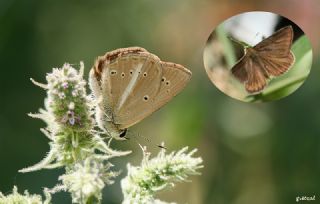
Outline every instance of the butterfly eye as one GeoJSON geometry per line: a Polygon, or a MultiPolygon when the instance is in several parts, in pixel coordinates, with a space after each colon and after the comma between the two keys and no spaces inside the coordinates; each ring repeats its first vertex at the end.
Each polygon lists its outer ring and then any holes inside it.
{"type": "Polygon", "coordinates": [[[115,70],[111,70],[110,73],[112,75],[116,75],[117,73],[117,71],[115,70]]]}
{"type": "Polygon", "coordinates": [[[146,77],[147,76],[147,72],[144,72],[143,76],[146,77]]]}
{"type": "Polygon", "coordinates": [[[127,129],[126,129],[122,130],[122,131],[119,136],[121,138],[125,137],[126,133],[127,133],[127,129]]]}
{"type": "Polygon", "coordinates": [[[143,98],[144,101],[148,101],[149,97],[148,95],[145,95],[143,98]]]}

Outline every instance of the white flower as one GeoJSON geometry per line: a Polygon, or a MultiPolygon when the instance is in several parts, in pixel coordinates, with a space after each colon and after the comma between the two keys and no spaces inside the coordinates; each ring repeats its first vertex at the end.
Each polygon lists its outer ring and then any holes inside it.
{"type": "Polygon", "coordinates": [[[14,186],[12,194],[5,196],[0,192],[0,204],[49,204],[51,201],[51,195],[47,192],[46,188],[44,192],[46,197],[47,198],[43,201],[42,202],[42,197],[39,195],[34,195],[28,193],[30,192],[26,191],[25,190],[24,195],[18,193],[18,190],[16,186],[14,186]]]}
{"type": "Polygon", "coordinates": [[[104,164],[102,161],[94,159],[89,157],[83,162],[76,164],[72,170],[63,175],[59,177],[59,180],[62,180],[63,184],[68,191],[72,194],[72,198],[73,202],[78,203],[85,203],[89,200],[95,199],[96,200],[101,200],[102,196],[101,192],[105,185],[106,184],[112,184],[113,180],[112,179],[116,177],[120,173],[109,171],[109,170],[112,165],[109,163],[104,164]]]}
{"type": "Polygon", "coordinates": [[[121,182],[122,191],[124,195],[124,199],[123,204],[140,203],[155,203],[160,201],[154,199],[154,194],[159,191],[169,186],[174,186],[174,181],[184,181],[190,175],[194,174],[198,174],[197,169],[204,167],[201,165],[202,161],[201,157],[195,158],[191,156],[197,151],[196,149],[188,153],[187,152],[188,148],[186,147],[177,152],[178,153],[173,152],[167,155],[165,153],[165,149],[162,149],[157,156],[157,157],[150,159],[150,153],[146,152],[145,147],[143,150],[144,154],[143,159],[141,166],[135,167],[128,164],[127,168],[128,170],[128,175],[121,182]]]}
{"type": "Polygon", "coordinates": [[[61,92],[58,94],[58,95],[60,99],[64,99],[65,97],[65,93],[61,92]]]}
{"type": "Polygon", "coordinates": [[[74,102],[70,102],[68,106],[69,110],[74,110],[75,106],[75,103],[74,102]]]}

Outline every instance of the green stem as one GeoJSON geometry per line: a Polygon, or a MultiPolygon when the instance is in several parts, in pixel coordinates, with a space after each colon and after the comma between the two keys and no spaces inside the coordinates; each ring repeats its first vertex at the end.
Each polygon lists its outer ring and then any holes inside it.
{"type": "Polygon", "coordinates": [[[231,67],[235,64],[236,60],[235,52],[233,47],[229,39],[228,38],[224,29],[223,26],[218,26],[218,28],[216,30],[216,34],[219,41],[220,42],[222,43],[224,50],[226,62],[227,63],[227,67],[231,67]]]}

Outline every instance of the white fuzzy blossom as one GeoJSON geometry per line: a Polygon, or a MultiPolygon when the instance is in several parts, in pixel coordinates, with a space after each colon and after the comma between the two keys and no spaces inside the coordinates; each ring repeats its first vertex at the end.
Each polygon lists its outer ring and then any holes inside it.
{"type": "Polygon", "coordinates": [[[28,191],[25,191],[24,194],[19,194],[16,186],[14,186],[12,194],[10,194],[6,196],[4,195],[0,192],[0,204],[50,204],[51,200],[51,195],[47,192],[46,188],[44,192],[46,199],[43,201],[41,196],[39,195],[31,194],[30,195],[28,191]]]}
{"type": "Polygon", "coordinates": [[[92,158],[88,158],[83,162],[79,163],[74,166],[72,170],[70,170],[65,174],[59,177],[59,180],[63,180],[62,181],[64,188],[68,190],[71,194],[73,203],[86,203],[93,200],[100,202],[102,198],[102,194],[101,192],[107,183],[108,185],[113,183],[113,179],[120,173],[110,171],[110,167],[113,165],[109,163],[104,163],[99,160],[92,158]]]}
{"type": "Polygon", "coordinates": [[[202,167],[202,160],[200,157],[196,158],[192,155],[197,151],[196,149],[188,153],[187,154],[188,147],[186,147],[177,152],[173,152],[167,155],[166,156],[164,147],[155,158],[150,159],[150,153],[148,153],[144,147],[143,152],[143,160],[140,166],[135,167],[128,164],[128,174],[121,182],[122,191],[124,196],[123,204],[162,203],[167,203],[155,199],[154,196],[156,192],[161,190],[169,186],[174,186],[174,181],[185,181],[188,175],[193,175],[198,174],[197,170],[202,167]]]}
{"type": "Polygon", "coordinates": [[[68,128],[77,130],[86,129],[90,129],[93,124],[91,117],[93,114],[93,105],[86,93],[86,82],[83,78],[83,71],[84,67],[82,62],[79,72],[70,65],[71,64],[65,63],[62,68],[54,68],[52,73],[47,74],[46,78],[48,83],[46,86],[47,88],[47,101],[50,103],[47,107],[47,111],[55,117],[55,120],[58,125],[63,126],[60,128],[68,128]]]}
{"type": "Polygon", "coordinates": [[[80,63],[80,70],[79,72],[69,64],[65,63],[62,68],[54,68],[52,72],[47,74],[46,78],[47,80],[47,84],[42,84],[31,79],[32,82],[36,85],[47,90],[47,97],[45,100],[45,109],[40,109],[40,114],[29,114],[31,117],[43,119],[48,125],[47,129],[53,134],[55,134],[63,129],[70,129],[76,131],[86,131],[91,129],[94,124],[92,117],[93,114],[94,104],[91,98],[86,95],[86,82],[83,78],[83,73],[84,67],[83,63],[80,63]]]}

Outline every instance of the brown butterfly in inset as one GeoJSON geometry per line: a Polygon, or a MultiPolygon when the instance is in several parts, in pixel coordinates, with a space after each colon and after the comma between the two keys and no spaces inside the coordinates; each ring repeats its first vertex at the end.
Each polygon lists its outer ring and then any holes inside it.
{"type": "Polygon", "coordinates": [[[292,26],[287,26],[279,30],[269,37],[263,40],[259,43],[253,47],[247,46],[245,48],[245,53],[243,57],[235,64],[231,70],[232,74],[241,82],[245,84],[245,88],[250,94],[257,93],[261,92],[266,86],[269,78],[281,75],[290,69],[294,63],[295,59],[294,54],[290,51],[292,43],[293,37],[293,31],[292,26]]]}

